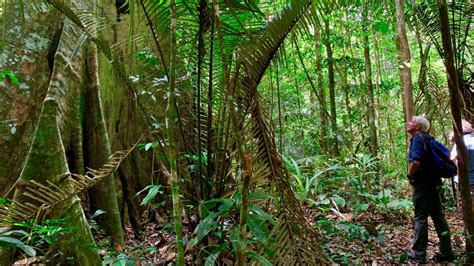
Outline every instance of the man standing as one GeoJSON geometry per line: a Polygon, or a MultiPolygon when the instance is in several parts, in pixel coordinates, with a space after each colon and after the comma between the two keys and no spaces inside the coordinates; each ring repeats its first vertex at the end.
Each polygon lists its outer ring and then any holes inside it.
{"type": "MultiPolygon", "coordinates": [[[[472,202],[474,203],[474,135],[472,132],[472,125],[467,121],[463,119],[462,121],[463,137],[463,141],[466,147],[468,156],[467,158],[468,160],[468,171],[470,184],[471,198],[472,202]]],[[[451,159],[456,162],[458,160],[457,155],[457,148],[455,144],[451,153],[451,159]]],[[[474,209],[474,204],[472,205],[474,209]]]]}
{"type": "Polygon", "coordinates": [[[426,118],[419,116],[413,116],[406,126],[406,130],[412,137],[410,140],[410,148],[408,157],[409,163],[409,167],[407,177],[410,183],[413,187],[413,197],[415,220],[415,234],[413,242],[412,251],[406,253],[409,259],[423,264],[426,260],[426,251],[428,243],[428,217],[432,217],[440,243],[439,247],[440,253],[436,255],[434,259],[438,261],[454,261],[454,256],[451,245],[449,226],[445,218],[439,193],[442,183],[440,178],[434,176],[432,172],[433,157],[431,151],[430,140],[433,138],[426,132],[429,128],[430,124],[426,118]]]}

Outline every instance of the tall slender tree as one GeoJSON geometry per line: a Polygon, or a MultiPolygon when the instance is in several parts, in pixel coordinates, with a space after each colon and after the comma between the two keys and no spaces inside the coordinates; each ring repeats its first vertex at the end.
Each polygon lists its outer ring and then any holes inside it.
{"type": "Polygon", "coordinates": [[[400,71],[400,77],[402,86],[402,90],[404,99],[404,103],[405,117],[406,121],[410,120],[414,113],[413,87],[412,83],[411,68],[411,56],[405,26],[406,21],[405,14],[405,0],[395,0],[396,8],[397,28],[399,43],[399,55],[400,61],[399,65],[400,71]]]}
{"type": "Polygon", "coordinates": [[[331,122],[331,130],[332,130],[331,134],[333,138],[333,153],[336,157],[340,155],[338,140],[338,133],[336,107],[335,82],[334,72],[334,68],[333,53],[330,40],[331,32],[330,33],[329,19],[324,17],[324,26],[325,38],[324,42],[326,49],[328,65],[328,79],[330,110],[331,118],[330,116],[331,122]]]}
{"type": "Polygon", "coordinates": [[[363,29],[363,47],[364,52],[365,72],[365,80],[367,88],[368,102],[368,117],[369,131],[370,141],[369,148],[370,152],[373,157],[377,157],[378,144],[377,137],[377,131],[375,122],[376,118],[375,111],[375,107],[374,94],[372,82],[372,75],[370,54],[369,45],[369,40],[368,36],[370,32],[367,28],[368,24],[368,10],[370,6],[367,5],[363,7],[362,17],[363,29]]]}
{"type": "Polygon", "coordinates": [[[450,93],[451,111],[453,117],[453,121],[455,136],[455,141],[459,157],[458,172],[460,183],[460,189],[463,208],[463,218],[466,231],[466,252],[468,255],[470,263],[474,263],[474,215],[470,191],[467,150],[462,138],[463,133],[461,121],[462,116],[460,103],[462,102],[462,98],[459,86],[459,78],[455,66],[454,59],[456,55],[453,47],[449,24],[448,11],[446,0],[437,0],[439,11],[440,25],[441,35],[444,53],[444,59],[447,75],[448,85],[450,93]]]}
{"type": "Polygon", "coordinates": [[[327,130],[329,123],[327,113],[327,107],[326,94],[325,89],[323,85],[323,79],[321,63],[321,38],[320,27],[316,26],[314,31],[315,57],[315,68],[317,76],[317,86],[319,95],[320,103],[320,114],[321,124],[319,133],[322,148],[323,152],[327,154],[329,151],[327,137],[328,139],[327,130]]]}

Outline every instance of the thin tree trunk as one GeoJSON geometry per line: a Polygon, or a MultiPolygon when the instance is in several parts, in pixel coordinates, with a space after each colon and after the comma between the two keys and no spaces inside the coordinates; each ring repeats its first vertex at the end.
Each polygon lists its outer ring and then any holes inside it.
{"type": "Polygon", "coordinates": [[[176,112],[175,89],[175,82],[176,78],[175,74],[176,56],[176,28],[177,18],[175,1],[171,0],[170,4],[171,20],[170,34],[171,38],[170,45],[170,56],[169,91],[168,102],[166,112],[166,122],[168,143],[169,163],[169,170],[170,174],[169,178],[171,189],[173,208],[173,217],[176,236],[177,254],[176,264],[180,266],[184,264],[183,226],[181,218],[182,210],[180,199],[179,185],[177,161],[177,141],[175,134],[175,123],[177,116],[176,112]]]}
{"type": "Polygon", "coordinates": [[[333,54],[330,41],[330,33],[329,22],[326,18],[324,21],[325,27],[325,45],[327,54],[328,64],[328,74],[329,96],[330,100],[331,126],[332,131],[331,133],[333,137],[333,155],[338,156],[340,155],[338,140],[338,135],[336,110],[335,93],[335,86],[334,69],[333,54]]]}
{"type": "Polygon", "coordinates": [[[198,6],[199,14],[199,26],[198,51],[197,74],[197,103],[196,107],[197,115],[197,130],[198,134],[196,139],[197,143],[197,150],[198,162],[197,171],[200,188],[201,197],[199,198],[204,198],[204,187],[205,183],[202,179],[202,139],[201,104],[201,99],[202,69],[202,65],[204,54],[204,36],[205,32],[204,31],[203,26],[204,18],[207,6],[206,0],[200,0],[199,7],[198,6]]]}
{"type": "Polygon", "coordinates": [[[280,154],[283,154],[283,133],[284,135],[283,126],[282,108],[281,102],[280,91],[280,87],[279,78],[280,80],[279,73],[279,66],[277,63],[276,68],[276,82],[277,96],[278,108],[278,112],[279,140],[279,150],[280,154]]]}
{"type": "MultiPolygon", "coordinates": [[[[425,97],[427,118],[432,121],[433,112],[435,108],[432,103],[433,103],[432,97],[430,92],[426,90],[427,72],[428,71],[427,62],[431,45],[431,43],[427,43],[425,48],[423,48],[423,40],[421,39],[420,28],[417,18],[416,14],[413,19],[415,34],[418,46],[420,62],[420,66],[419,71],[417,83],[418,87],[425,97]]],[[[415,12],[415,5],[411,5],[413,6],[413,12],[415,12]]]]}
{"type": "Polygon", "coordinates": [[[400,62],[399,66],[400,70],[400,77],[402,86],[403,94],[405,105],[404,107],[406,115],[406,121],[410,120],[414,113],[414,106],[413,93],[411,71],[411,66],[410,62],[411,58],[409,46],[405,28],[405,15],[404,10],[405,4],[405,0],[396,0],[397,29],[400,47],[399,54],[400,52],[400,62]]]}
{"type": "Polygon", "coordinates": [[[320,102],[320,114],[321,124],[319,132],[320,134],[320,138],[322,149],[324,154],[328,154],[329,150],[327,140],[328,135],[327,130],[329,124],[327,115],[326,114],[327,110],[327,106],[325,90],[323,84],[323,78],[321,64],[321,39],[320,28],[316,25],[314,34],[315,42],[315,65],[317,76],[317,84],[320,102]]]}
{"type": "Polygon", "coordinates": [[[474,263],[474,217],[470,192],[470,186],[469,182],[467,150],[462,138],[461,109],[464,107],[461,105],[462,101],[459,85],[459,79],[454,63],[455,53],[454,51],[450,32],[448,16],[448,8],[445,0],[436,0],[439,8],[440,27],[444,53],[444,61],[447,73],[447,77],[450,94],[451,110],[453,117],[453,121],[455,132],[455,141],[459,157],[458,170],[460,185],[461,198],[463,207],[463,219],[466,230],[466,251],[470,263],[474,263]]]}
{"type": "Polygon", "coordinates": [[[370,142],[369,146],[372,157],[377,157],[378,144],[377,143],[377,134],[375,122],[376,119],[375,114],[375,110],[374,95],[372,83],[372,75],[368,36],[367,29],[368,6],[365,6],[363,12],[363,20],[364,30],[366,33],[363,38],[364,45],[364,49],[365,75],[365,79],[367,87],[368,103],[368,122],[369,128],[370,142]]]}
{"type": "MultiPolygon", "coordinates": [[[[301,107],[300,94],[299,86],[297,76],[296,58],[294,53],[292,54],[293,60],[292,59],[294,85],[296,89],[297,95],[298,116],[301,128],[302,129],[304,128],[304,124],[301,107]]],[[[310,89],[310,104],[314,104],[315,101],[313,92],[310,89]]],[[[300,131],[301,136],[300,143],[304,143],[304,130],[300,130],[300,131]]],[[[305,156],[305,145],[302,145],[302,154],[304,158],[305,156]]],[[[293,49],[295,48],[293,44],[293,49]]]]}
{"type": "Polygon", "coordinates": [[[207,127],[207,174],[206,178],[207,192],[208,196],[211,197],[211,184],[212,180],[211,180],[214,169],[214,165],[213,154],[212,146],[214,137],[212,125],[213,123],[213,79],[214,77],[213,72],[214,50],[215,24],[215,16],[214,5],[212,11],[211,15],[212,17],[211,22],[210,37],[210,41],[209,48],[210,46],[209,63],[209,75],[208,94],[207,127]]]}

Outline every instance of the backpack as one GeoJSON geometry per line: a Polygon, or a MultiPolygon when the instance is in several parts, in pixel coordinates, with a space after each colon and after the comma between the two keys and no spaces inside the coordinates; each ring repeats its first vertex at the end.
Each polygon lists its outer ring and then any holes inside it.
{"type": "Polygon", "coordinates": [[[431,137],[429,140],[429,144],[430,152],[432,156],[433,168],[433,173],[436,177],[447,178],[451,178],[457,175],[457,167],[451,159],[450,161],[450,153],[448,149],[443,145],[433,138],[431,137]]]}

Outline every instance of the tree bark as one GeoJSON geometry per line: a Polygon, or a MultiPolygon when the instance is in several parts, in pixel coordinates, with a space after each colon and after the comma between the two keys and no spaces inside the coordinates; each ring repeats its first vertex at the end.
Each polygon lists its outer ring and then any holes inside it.
{"type": "Polygon", "coordinates": [[[175,129],[174,125],[177,118],[177,114],[175,98],[175,84],[176,78],[175,74],[176,54],[176,28],[177,18],[175,2],[174,0],[170,2],[171,21],[170,34],[170,65],[169,90],[166,121],[168,144],[169,167],[170,173],[169,177],[173,206],[173,217],[176,236],[177,254],[176,265],[184,265],[184,254],[183,231],[183,227],[181,218],[182,208],[179,196],[180,195],[179,188],[178,170],[177,163],[177,145],[178,140],[176,138],[174,129],[175,129]]]}
{"type": "MultiPolygon", "coordinates": [[[[19,185],[15,192],[14,201],[20,204],[30,203],[39,207],[43,203],[39,200],[32,202],[24,193],[30,179],[44,184],[47,180],[65,190],[71,190],[71,184],[63,182],[63,177],[69,175],[70,171],[66,157],[65,146],[70,145],[72,139],[71,135],[75,133],[71,131],[79,121],[73,117],[79,107],[79,102],[74,100],[79,98],[83,78],[80,74],[84,68],[84,55],[80,49],[71,62],[67,62],[63,54],[71,54],[72,44],[77,43],[80,37],[80,29],[72,25],[67,19],[64,24],[63,31],[59,44],[55,57],[53,70],[47,95],[43,103],[39,121],[35,131],[31,147],[19,179],[19,185]]],[[[79,198],[75,196],[56,206],[47,214],[47,218],[66,218],[69,226],[78,227],[66,237],[60,239],[58,247],[65,256],[60,258],[59,260],[74,256],[74,263],[82,265],[93,265],[100,264],[100,259],[94,248],[90,245],[94,242],[85,217],[81,207],[79,198]]]]}
{"type": "Polygon", "coordinates": [[[330,31],[328,18],[324,20],[325,30],[325,41],[324,41],[326,49],[328,62],[328,79],[329,93],[330,103],[331,125],[333,141],[333,155],[338,156],[340,155],[338,140],[338,133],[336,115],[335,89],[334,66],[333,58],[333,54],[330,41],[330,31]]]}
{"type": "Polygon", "coordinates": [[[410,62],[411,58],[410,52],[405,26],[405,15],[404,10],[405,4],[405,0],[396,0],[397,31],[399,40],[400,47],[399,51],[400,57],[400,62],[399,66],[400,70],[400,77],[402,86],[402,90],[405,104],[404,109],[405,109],[406,121],[409,121],[414,114],[414,107],[413,92],[411,72],[411,66],[410,62]]]}
{"type": "MultiPolygon", "coordinates": [[[[112,153],[103,114],[103,110],[100,95],[100,86],[98,66],[97,48],[94,44],[88,45],[87,64],[88,81],[86,86],[84,116],[84,140],[85,162],[87,167],[94,169],[98,169],[107,162],[112,153]]],[[[114,175],[112,175],[89,190],[91,210],[93,212],[100,209],[106,212],[105,215],[99,216],[97,220],[101,226],[103,226],[107,234],[112,237],[112,244],[116,249],[120,250],[125,247],[125,240],[122,228],[114,181],[114,175]]]]}
{"type": "MultiPolygon", "coordinates": [[[[433,112],[435,108],[433,104],[432,96],[430,91],[426,90],[427,74],[428,69],[427,62],[431,45],[429,41],[423,49],[423,41],[421,38],[420,30],[420,26],[416,14],[413,19],[415,34],[418,46],[420,62],[420,66],[419,71],[418,78],[417,82],[419,90],[423,93],[426,102],[425,106],[427,115],[427,118],[431,121],[433,116],[433,112]]],[[[413,5],[412,11],[415,12],[415,5],[413,5]]]]}
{"type": "Polygon", "coordinates": [[[470,192],[467,150],[462,138],[463,134],[461,120],[461,107],[462,98],[459,86],[459,78],[454,63],[455,53],[452,42],[450,31],[447,5],[445,0],[437,0],[439,11],[441,36],[443,45],[444,55],[444,61],[447,73],[447,77],[450,94],[451,110],[453,118],[455,137],[455,141],[459,158],[458,163],[458,173],[460,185],[461,198],[463,207],[463,219],[466,230],[466,252],[470,263],[474,263],[474,217],[470,192]]]}
{"type": "Polygon", "coordinates": [[[326,116],[327,110],[327,106],[325,89],[323,85],[323,78],[321,64],[321,39],[320,28],[316,25],[314,34],[315,42],[315,65],[317,76],[317,84],[320,102],[320,120],[321,118],[320,132],[319,130],[320,136],[321,146],[324,153],[327,154],[329,151],[327,140],[328,138],[327,129],[329,124],[327,114],[326,116]]]}
{"type": "Polygon", "coordinates": [[[365,6],[363,12],[363,19],[364,31],[363,35],[364,49],[365,75],[365,79],[367,87],[368,103],[368,121],[370,141],[369,148],[372,157],[377,157],[378,144],[377,143],[377,131],[375,123],[376,118],[375,115],[375,110],[374,95],[372,83],[372,75],[370,55],[368,34],[371,33],[367,29],[368,6],[365,6]]]}

